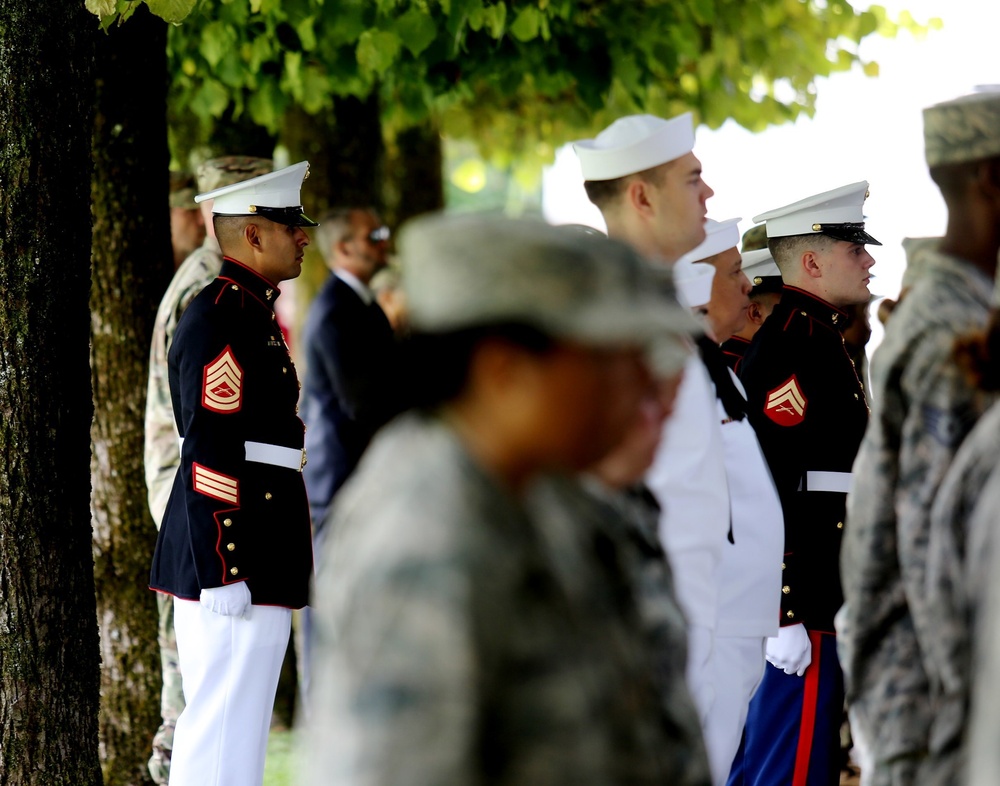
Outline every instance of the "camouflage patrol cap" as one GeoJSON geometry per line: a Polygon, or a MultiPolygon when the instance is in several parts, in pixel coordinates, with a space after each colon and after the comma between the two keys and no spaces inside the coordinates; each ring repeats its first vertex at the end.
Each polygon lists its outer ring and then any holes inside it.
{"type": "Polygon", "coordinates": [[[204,193],[237,183],[272,172],[274,163],[269,159],[237,155],[219,157],[207,160],[198,167],[197,176],[198,191],[204,193]]]}
{"type": "Polygon", "coordinates": [[[742,237],[741,252],[746,252],[755,251],[767,248],[767,237],[766,224],[759,224],[752,227],[745,232],[742,237]]]}
{"type": "Polygon", "coordinates": [[[925,149],[925,157],[929,167],[975,161],[1000,156],[1000,88],[995,86],[980,88],[974,93],[923,109],[925,149]]]}
{"type": "Polygon", "coordinates": [[[439,214],[415,219],[402,228],[399,245],[404,289],[409,306],[411,325],[417,332],[446,333],[473,327],[514,322],[529,325],[549,335],[594,346],[632,344],[649,348],[651,361],[658,372],[669,374],[681,367],[688,354],[684,337],[698,331],[697,323],[677,301],[668,270],[655,268],[628,245],[601,235],[589,235],[576,228],[554,227],[539,221],[468,214],[453,216],[439,214]]]}
{"type": "Polygon", "coordinates": [[[198,207],[194,201],[194,197],[197,192],[195,186],[195,178],[188,172],[184,171],[170,170],[169,203],[171,208],[184,208],[194,210],[198,207]]]}
{"type": "Polygon", "coordinates": [[[915,238],[907,237],[902,239],[902,244],[906,259],[906,267],[902,276],[901,289],[911,288],[923,274],[928,266],[927,254],[937,249],[942,239],[941,237],[923,237],[915,238]]]}

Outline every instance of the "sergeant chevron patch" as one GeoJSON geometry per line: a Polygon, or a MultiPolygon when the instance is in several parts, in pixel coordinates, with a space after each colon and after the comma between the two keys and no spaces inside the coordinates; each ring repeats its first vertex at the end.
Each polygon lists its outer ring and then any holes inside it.
{"type": "Polygon", "coordinates": [[[794,374],[789,379],[776,388],[767,393],[764,412],[772,421],[781,426],[794,426],[803,422],[808,403],[794,374]]]}
{"type": "Polygon", "coordinates": [[[212,411],[223,414],[232,414],[238,412],[242,404],[241,388],[243,371],[233,355],[229,345],[223,352],[204,369],[203,406],[212,411]]]}
{"type": "Polygon", "coordinates": [[[194,490],[209,497],[235,505],[239,505],[239,485],[237,479],[212,470],[197,463],[193,463],[192,473],[194,490]]]}

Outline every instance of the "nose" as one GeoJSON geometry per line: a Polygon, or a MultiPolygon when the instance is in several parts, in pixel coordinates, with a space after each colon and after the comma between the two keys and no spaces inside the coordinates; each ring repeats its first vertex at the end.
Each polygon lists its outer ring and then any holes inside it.
{"type": "Polygon", "coordinates": [[[714,191],[708,183],[703,180],[704,185],[706,193],[704,199],[706,200],[714,195],[714,191]]]}
{"type": "Polygon", "coordinates": [[[752,286],[748,277],[745,273],[741,273],[741,292],[746,296],[748,296],[752,289],[752,286]]]}
{"type": "Polygon", "coordinates": [[[309,245],[310,241],[308,236],[302,228],[298,226],[296,236],[296,242],[300,247],[304,247],[309,245]]]}

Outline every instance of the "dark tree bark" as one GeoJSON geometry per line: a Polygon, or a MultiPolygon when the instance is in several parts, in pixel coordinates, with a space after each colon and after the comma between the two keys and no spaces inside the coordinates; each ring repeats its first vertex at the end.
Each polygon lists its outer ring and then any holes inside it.
{"type": "Polygon", "coordinates": [[[391,226],[399,227],[407,220],[424,213],[440,210],[444,207],[443,163],[441,134],[434,123],[428,121],[423,124],[406,129],[397,135],[391,149],[388,168],[392,176],[387,181],[387,219],[391,226]]]}
{"type": "Polygon", "coordinates": [[[81,3],[56,0],[0,0],[0,303],[0,558],[0,783],[9,786],[98,786],[102,781],[98,755],[99,654],[95,607],[89,495],[89,431],[92,413],[88,359],[88,294],[90,283],[90,132],[93,108],[93,44],[97,24],[81,3]]]}
{"type": "Polygon", "coordinates": [[[92,201],[94,223],[92,317],[92,372],[95,408],[92,456],[95,576],[103,662],[102,674],[101,757],[107,784],[151,784],[147,768],[152,737],[159,723],[160,670],[155,596],[148,588],[149,569],[156,533],[147,505],[143,466],[143,431],[149,348],[157,303],[173,271],[168,212],[168,153],[166,131],[166,24],[141,6],[127,23],[113,27],[97,43],[97,93],[93,140],[94,171],[92,201]]]}

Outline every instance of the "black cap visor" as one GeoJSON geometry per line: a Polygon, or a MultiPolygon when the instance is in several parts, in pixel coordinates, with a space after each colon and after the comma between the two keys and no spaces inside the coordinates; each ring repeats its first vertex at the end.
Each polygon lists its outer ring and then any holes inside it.
{"type": "Polygon", "coordinates": [[[281,208],[261,206],[255,206],[254,214],[262,216],[272,221],[289,226],[316,227],[318,223],[313,221],[304,215],[302,206],[287,207],[281,208]]]}
{"type": "Polygon", "coordinates": [[[783,287],[783,279],[779,276],[755,276],[750,279],[752,286],[750,296],[758,295],[768,293],[780,293],[783,287]]]}
{"type": "Polygon", "coordinates": [[[820,224],[819,232],[835,239],[852,243],[878,245],[883,245],[864,230],[864,223],[842,223],[840,224],[820,224]]]}

